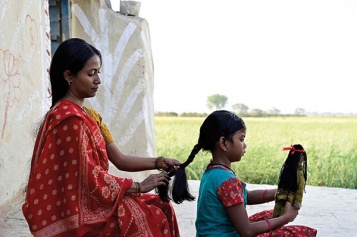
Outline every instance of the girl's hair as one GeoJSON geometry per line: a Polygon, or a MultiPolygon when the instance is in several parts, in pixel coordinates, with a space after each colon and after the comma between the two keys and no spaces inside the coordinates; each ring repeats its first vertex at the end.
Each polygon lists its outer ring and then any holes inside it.
{"type": "MultiPolygon", "coordinates": [[[[215,144],[222,136],[231,142],[234,134],[239,130],[246,129],[244,121],[239,117],[233,113],[225,110],[218,110],[211,113],[204,121],[200,128],[200,132],[198,142],[193,148],[188,158],[185,162],[181,164],[179,169],[175,172],[176,171],[169,172],[168,175],[171,176],[175,175],[173,182],[172,193],[172,198],[175,203],[179,204],[186,200],[188,201],[192,201],[196,198],[191,195],[189,191],[185,169],[193,160],[198,152],[201,150],[208,151],[212,152],[215,148],[215,144]]],[[[167,184],[166,186],[159,186],[156,190],[160,197],[162,201],[168,202],[170,199],[168,196],[168,190],[169,188],[167,184]]]]}
{"type": "Polygon", "coordinates": [[[296,175],[298,166],[301,156],[303,157],[303,161],[305,161],[305,162],[302,168],[303,168],[303,175],[305,179],[305,184],[306,186],[307,176],[307,155],[303,147],[299,144],[294,144],[291,148],[287,157],[281,169],[279,179],[278,185],[278,189],[284,189],[286,190],[295,192],[296,191],[298,187],[297,174],[296,175]]]}
{"type": "Polygon", "coordinates": [[[100,62],[102,62],[102,59],[100,51],[82,39],[76,38],[70,38],[60,44],[53,56],[51,63],[50,70],[50,76],[52,99],[52,107],[61,99],[64,97],[67,92],[69,87],[68,83],[64,77],[64,71],[69,70],[72,75],[76,75],[84,66],[87,61],[96,54],[100,58],[100,62]]]}

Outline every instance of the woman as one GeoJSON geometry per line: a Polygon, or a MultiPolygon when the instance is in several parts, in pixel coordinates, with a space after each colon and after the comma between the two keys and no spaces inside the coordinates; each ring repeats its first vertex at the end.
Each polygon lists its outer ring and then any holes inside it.
{"type": "Polygon", "coordinates": [[[180,236],[174,211],[170,203],[162,203],[157,195],[151,194],[140,194],[148,192],[161,185],[167,185],[169,178],[166,174],[153,174],[140,183],[130,179],[113,176],[108,173],[109,160],[119,169],[127,171],[139,171],[153,169],[176,170],[180,164],[177,160],[166,158],[149,158],[125,155],[120,151],[98,113],[94,110],[83,106],[85,99],[95,96],[101,82],[99,75],[102,61],[100,52],[82,39],[73,38],[63,42],[58,48],[53,57],[50,69],[50,76],[52,96],[52,105],[41,126],[37,137],[33,153],[25,203],[22,209],[33,236],[180,236]]]}

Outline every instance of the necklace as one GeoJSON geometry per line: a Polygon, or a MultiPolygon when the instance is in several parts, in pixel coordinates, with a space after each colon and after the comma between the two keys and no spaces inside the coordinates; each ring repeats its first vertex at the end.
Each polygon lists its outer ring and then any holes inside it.
{"type": "Polygon", "coordinates": [[[222,166],[231,171],[231,173],[232,171],[235,176],[237,174],[229,167],[225,165],[217,163],[212,163],[212,162],[207,166],[214,166],[215,165],[222,166]]]}

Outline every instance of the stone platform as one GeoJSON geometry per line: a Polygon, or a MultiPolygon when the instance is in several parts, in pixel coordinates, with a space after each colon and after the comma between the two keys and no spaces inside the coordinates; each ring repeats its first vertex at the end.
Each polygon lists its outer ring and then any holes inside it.
{"type": "MultiPolygon", "coordinates": [[[[307,186],[303,201],[303,206],[294,222],[290,223],[296,225],[304,225],[309,226],[318,230],[318,236],[326,237],[345,236],[357,236],[357,190],[347,189],[307,186]]],[[[0,237],[31,237],[28,226],[21,212],[22,196],[20,193],[13,200],[0,207],[0,237]]],[[[185,202],[179,205],[173,204],[175,208],[182,237],[195,237],[196,202],[185,202]]],[[[264,210],[273,208],[274,202],[266,204],[247,206],[248,215],[264,210]]],[[[197,197],[200,182],[191,180],[189,184],[191,192],[197,197]]],[[[248,190],[273,188],[276,186],[264,185],[247,184],[248,190]]]]}

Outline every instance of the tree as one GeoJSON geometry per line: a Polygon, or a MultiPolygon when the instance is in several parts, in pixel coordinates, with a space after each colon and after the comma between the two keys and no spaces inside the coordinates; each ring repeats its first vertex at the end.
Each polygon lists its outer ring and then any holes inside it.
{"type": "Polygon", "coordinates": [[[305,115],[306,112],[305,109],[301,108],[297,108],[297,110],[296,108],[294,114],[297,115],[305,115]]]}
{"type": "Polygon", "coordinates": [[[249,107],[246,105],[241,103],[237,103],[233,105],[232,106],[232,110],[238,114],[240,115],[244,115],[248,114],[249,107]]]}
{"type": "Polygon", "coordinates": [[[228,97],[224,96],[226,95],[215,94],[214,95],[208,96],[207,101],[207,105],[209,109],[213,109],[214,108],[218,110],[219,109],[223,109],[225,106],[228,100],[228,97]]]}
{"type": "Polygon", "coordinates": [[[257,109],[252,109],[250,112],[250,116],[255,117],[263,117],[264,113],[263,110],[257,109]]]}
{"type": "Polygon", "coordinates": [[[267,112],[271,115],[276,115],[280,114],[280,110],[274,107],[273,107],[267,112]]]}

